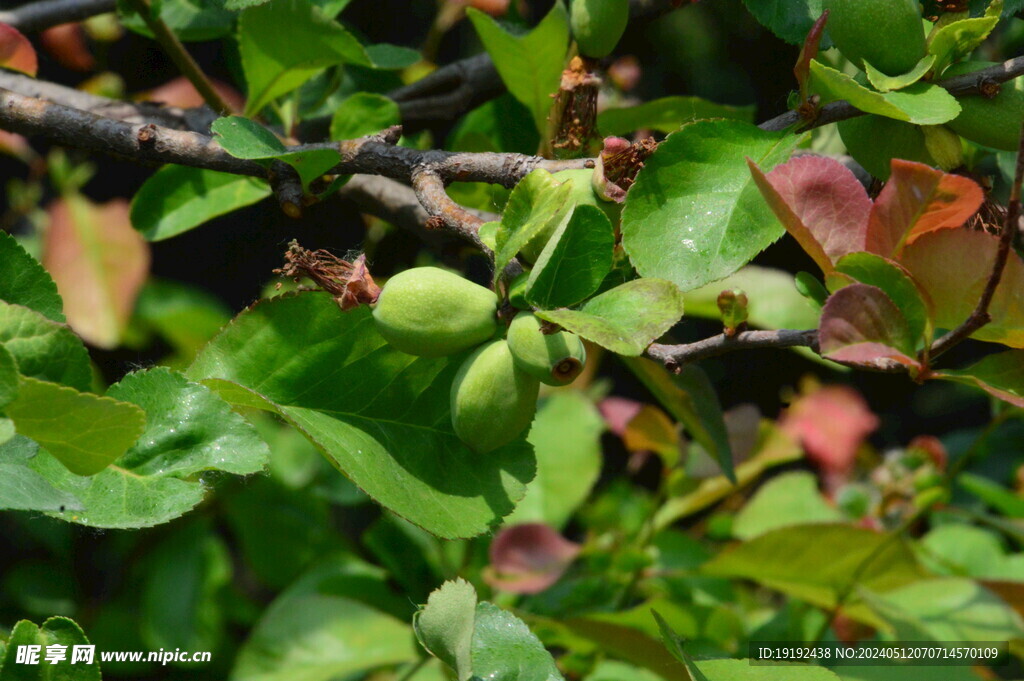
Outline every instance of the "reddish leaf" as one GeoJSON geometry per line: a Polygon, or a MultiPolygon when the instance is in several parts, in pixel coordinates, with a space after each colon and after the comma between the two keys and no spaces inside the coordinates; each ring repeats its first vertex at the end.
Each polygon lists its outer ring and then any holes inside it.
{"type": "Polygon", "coordinates": [[[910,367],[918,367],[917,361],[913,359],[915,340],[906,320],[894,302],[879,288],[860,283],[847,286],[830,296],[823,309],[819,330],[819,345],[822,356],[837,361],[869,368],[883,368],[895,361],[910,367]]]}
{"type": "Polygon", "coordinates": [[[810,75],[810,62],[817,57],[820,44],[830,12],[826,9],[809,31],[799,54],[794,70],[794,74],[798,83],[802,99],[806,101],[808,93],[807,86],[810,75]]]}
{"type": "Polygon", "coordinates": [[[552,528],[541,523],[529,523],[502,528],[494,538],[490,548],[490,567],[484,574],[485,579],[491,586],[504,591],[527,594],[538,593],[550,587],[561,577],[580,551],[579,545],[565,539],[552,528]]]}
{"type": "Polygon", "coordinates": [[[832,271],[834,261],[848,253],[864,250],[865,234],[871,202],[866,192],[850,170],[833,159],[805,154],[778,166],[766,176],[748,158],[748,164],[754,179],[770,207],[788,231],[826,274],[832,271]]]}
{"type": "Polygon", "coordinates": [[[610,431],[620,437],[624,435],[629,423],[643,407],[642,403],[630,399],[612,396],[604,399],[599,403],[598,408],[610,431]]]}
{"type": "Polygon", "coordinates": [[[936,377],[976,386],[1000,399],[1024,409],[1024,350],[1014,350],[990,355],[963,370],[950,370],[934,373],[936,377]]]}
{"type": "Polygon", "coordinates": [[[37,72],[38,64],[36,52],[29,40],[16,29],[8,24],[0,23],[0,67],[21,72],[34,77],[37,72]]]}
{"type": "MultiPolygon", "coordinates": [[[[202,107],[205,103],[202,97],[187,78],[179,76],[151,90],[142,93],[135,98],[162,103],[169,106],[184,108],[202,107]]],[[[240,111],[244,109],[245,101],[244,97],[231,86],[213,79],[212,85],[221,97],[236,110],[240,111]]]]}
{"type": "MultiPolygon", "coordinates": [[[[972,312],[981,296],[989,278],[998,245],[998,237],[984,232],[966,229],[946,229],[925,234],[905,247],[899,261],[911,274],[934,303],[936,327],[951,329],[962,323],[972,312]]],[[[1004,273],[989,308],[992,321],[973,334],[974,339],[1001,343],[1016,348],[1024,348],[1024,262],[1011,250],[1004,273]]]]}
{"type": "Polygon", "coordinates": [[[95,59],[89,49],[85,39],[85,32],[81,23],[65,23],[47,29],[40,34],[40,40],[45,50],[51,54],[59,64],[71,70],[83,72],[90,71],[95,67],[95,59]]]}
{"type": "Polygon", "coordinates": [[[803,393],[787,410],[780,421],[781,429],[801,442],[810,459],[819,465],[829,478],[845,477],[852,470],[856,452],[870,433],[877,429],[880,421],[870,410],[862,397],[853,389],[843,386],[831,386],[821,387],[814,384],[804,388],[803,393]]]}
{"type": "Polygon", "coordinates": [[[920,163],[893,159],[890,179],[876,199],[870,215],[866,243],[868,251],[887,257],[897,255],[905,245],[912,243],[922,235],[938,230],[958,228],[977,212],[984,199],[983,191],[975,182],[965,177],[947,174],[920,163]]]}
{"type": "Polygon", "coordinates": [[[7,154],[28,163],[35,157],[35,153],[24,136],[18,134],[0,130],[0,153],[7,154]]]}
{"type": "Polygon", "coordinates": [[[46,233],[43,250],[43,263],[53,277],[64,302],[64,310],[70,326],[84,339],[97,347],[110,348],[117,346],[130,317],[136,297],[148,273],[150,258],[148,245],[130,223],[128,202],[120,198],[99,206],[78,195],[71,195],[50,205],[50,224],[46,233]]]}

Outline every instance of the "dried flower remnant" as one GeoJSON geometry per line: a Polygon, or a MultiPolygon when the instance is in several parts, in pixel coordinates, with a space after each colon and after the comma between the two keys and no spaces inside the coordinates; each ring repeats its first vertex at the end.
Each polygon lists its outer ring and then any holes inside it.
{"type": "Polygon", "coordinates": [[[552,147],[566,157],[576,157],[584,154],[596,132],[597,101],[601,80],[592,70],[588,62],[577,55],[571,60],[568,67],[562,73],[560,85],[551,114],[553,125],[552,147]]]}
{"type": "Polygon", "coordinates": [[[380,287],[376,285],[365,263],[365,254],[361,254],[352,262],[345,261],[323,249],[311,251],[300,246],[294,239],[285,254],[285,265],[281,268],[273,270],[275,274],[290,278],[297,282],[304,277],[308,277],[318,286],[333,295],[336,302],[343,311],[351,310],[362,304],[371,304],[375,302],[380,292],[380,287]]]}
{"type": "Polygon", "coordinates": [[[633,184],[638,173],[644,166],[644,161],[656,150],[658,145],[652,137],[633,143],[618,137],[607,137],[604,141],[604,147],[598,157],[594,177],[594,188],[596,193],[606,200],[622,203],[625,199],[626,193],[633,184]]]}

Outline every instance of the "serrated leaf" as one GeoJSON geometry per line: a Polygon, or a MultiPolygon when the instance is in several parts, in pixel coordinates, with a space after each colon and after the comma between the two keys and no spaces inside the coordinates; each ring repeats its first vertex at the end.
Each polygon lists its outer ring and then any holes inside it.
{"type": "Polygon", "coordinates": [[[970,54],[982,44],[999,22],[998,12],[995,16],[989,16],[963,19],[946,24],[937,30],[928,40],[928,53],[935,57],[935,71],[940,74],[948,65],[970,54]]]}
{"type": "Polygon", "coordinates": [[[78,510],[82,508],[81,502],[74,496],[53,487],[47,480],[27,466],[27,461],[37,454],[39,447],[36,443],[23,436],[14,435],[12,423],[11,439],[0,438],[0,508],[4,510],[19,510],[43,512],[48,511],[78,510]]]}
{"type": "Polygon", "coordinates": [[[1000,399],[1020,407],[1024,408],[1024,350],[1014,350],[990,355],[963,369],[950,369],[934,372],[935,377],[978,387],[1000,399]]]}
{"type": "Polygon", "coordinates": [[[194,380],[203,380],[233,404],[244,404],[279,413],[323,451],[327,458],[376,501],[432,533],[447,537],[463,537],[481,533],[512,511],[536,470],[531,447],[521,440],[482,457],[473,454],[452,432],[449,410],[449,388],[462,358],[418,358],[395,351],[377,334],[368,308],[342,313],[329,294],[309,292],[263,301],[245,311],[201,352],[187,374],[194,380]]]}
{"type": "Polygon", "coordinates": [[[9,635],[0,663],[6,681],[100,681],[101,677],[98,652],[88,664],[82,661],[72,663],[72,652],[75,646],[90,646],[89,641],[79,625],[72,620],[64,617],[50,617],[40,627],[27,620],[18,621],[9,635]],[[33,665],[17,662],[17,651],[23,646],[39,646],[39,663],[33,665]],[[54,664],[45,660],[48,646],[64,646],[66,656],[54,664]]]}
{"type": "Polygon", "coordinates": [[[430,594],[427,605],[414,617],[414,629],[421,645],[455,671],[458,681],[467,681],[473,676],[472,651],[477,595],[472,585],[461,579],[444,582],[441,587],[430,594]]]}
{"type": "Polygon", "coordinates": [[[751,125],[735,121],[705,121],[688,125],[668,137],[648,160],[627,196],[621,225],[623,245],[633,264],[644,277],[656,277],[670,280],[685,292],[733,273],[780,236],[783,230],[761,198],[744,161],[749,157],[766,170],[785,160],[798,142],[798,136],[765,132],[751,125]]]}
{"type": "Polygon", "coordinates": [[[53,280],[40,263],[34,258],[10,235],[0,230],[0,300],[30,308],[57,322],[64,322],[63,304],[53,280]]]}
{"type": "Polygon", "coordinates": [[[882,93],[868,89],[840,71],[824,65],[817,61],[811,61],[811,91],[821,96],[823,104],[844,99],[862,111],[920,125],[938,125],[954,119],[960,114],[960,106],[952,95],[937,85],[919,82],[897,91],[882,93]]]}
{"type": "Polygon", "coordinates": [[[672,282],[650,278],[643,278],[628,282],[592,298],[579,310],[566,309],[538,311],[537,316],[554,323],[613,352],[627,356],[640,356],[649,344],[658,338],[676,323],[683,316],[683,297],[672,282]]]}
{"type": "Polygon", "coordinates": [[[852,253],[840,259],[835,266],[838,272],[849,276],[858,282],[879,288],[891,299],[907,321],[910,336],[915,342],[915,349],[918,349],[922,341],[927,341],[926,335],[931,317],[930,305],[923,298],[921,293],[907,271],[895,262],[870,253],[852,253]]]}
{"type": "Polygon", "coordinates": [[[372,67],[373,63],[362,45],[353,35],[307,0],[275,0],[242,11],[238,20],[239,51],[249,93],[245,111],[248,116],[257,113],[273,100],[296,89],[321,70],[329,66],[344,63],[372,67]]]}
{"type": "Polygon", "coordinates": [[[477,604],[472,642],[472,667],[474,676],[495,681],[564,681],[550,654],[523,621],[511,613],[487,602],[477,604]]]}
{"type": "Polygon", "coordinates": [[[557,391],[548,396],[540,405],[527,440],[533,445],[537,460],[537,473],[517,507],[505,521],[506,526],[532,522],[542,522],[559,529],[567,523],[575,510],[586,500],[602,469],[601,443],[600,439],[605,426],[595,406],[583,393],[576,391],[557,391]]]}
{"type": "Polygon", "coordinates": [[[602,210],[593,206],[581,204],[577,206],[568,220],[563,220],[552,235],[530,273],[526,290],[526,301],[543,309],[575,305],[596,291],[612,268],[615,242],[614,230],[611,223],[602,210]]]}
{"type": "Polygon", "coordinates": [[[898,76],[890,76],[878,70],[865,60],[864,64],[866,76],[873,87],[880,92],[884,93],[905,88],[921,80],[932,68],[936,60],[935,55],[929,55],[922,58],[912,70],[898,76]]]}
{"type": "Polygon", "coordinates": [[[534,29],[522,35],[514,35],[503,28],[496,20],[474,8],[467,9],[467,14],[472,22],[483,45],[492,58],[499,74],[511,94],[531,111],[537,130],[543,135],[546,130],[548,113],[552,103],[551,95],[557,91],[566,56],[569,33],[568,15],[561,2],[556,2],[548,13],[534,29]]]}
{"type": "Polygon", "coordinates": [[[0,23],[0,68],[8,69],[20,72],[35,78],[38,67],[38,62],[36,52],[30,41],[20,32],[16,28],[5,23],[0,23]]]}
{"type": "Polygon", "coordinates": [[[348,140],[379,132],[393,125],[400,123],[400,112],[397,104],[389,98],[379,94],[368,92],[358,92],[345,99],[335,111],[330,124],[330,139],[335,140],[348,140]]]}
{"type": "Polygon", "coordinates": [[[640,130],[654,130],[665,133],[672,133],[685,124],[704,119],[734,119],[750,123],[754,122],[755,106],[740,107],[718,104],[699,97],[689,96],[672,96],[653,100],[632,106],[606,109],[598,114],[598,128],[603,135],[612,135],[621,136],[640,130]]]}
{"type": "Polygon", "coordinates": [[[6,414],[14,422],[18,432],[36,441],[73,473],[80,476],[89,476],[100,472],[124,453],[138,438],[144,427],[146,415],[144,411],[131,404],[78,391],[72,388],[29,378],[23,378],[16,399],[5,408],[6,414]]]}
{"type": "MultiPolygon", "coordinates": [[[[777,36],[785,42],[796,45],[802,44],[813,25],[823,12],[823,0],[743,0],[748,10],[760,23],[768,28],[777,36]]],[[[823,49],[829,45],[823,44],[823,49]]]]}
{"type": "Polygon", "coordinates": [[[83,512],[58,516],[75,523],[97,527],[116,528],[146,527],[166,522],[189,511],[203,499],[205,487],[195,476],[209,470],[220,470],[241,475],[257,472],[267,463],[268,449],[251,426],[208,389],[164,368],[159,368],[130,374],[109,389],[107,394],[145,411],[147,418],[144,431],[109,468],[90,478],[73,476],[47,463],[47,457],[36,457],[31,466],[57,488],[75,495],[84,505],[83,512]]]}
{"type": "Polygon", "coordinates": [[[839,362],[850,363],[865,367],[873,367],[879,365],[880,360],[893,360],[912,368],[919,367],[914,355],[917,343],[903,314],[890,297],[877,287],[857,283],[840,289],[830,297],[823,308],[819,331],[819,345],[822,356],[839,362]]]}
{"type": "Polygon", "coordinates": [[[238,158],[267,162],[273,159],[277,159],[289,164],[296,170],[305,188],[311,183],[340,161],[340,153],[335,149],[329,148],[304,151],[291,151],[266,128],[252,120],[238,116],[229,116],[215,121],[211,126],[218,142],[228,153],[238,158]]]}
{"type": "Polygon", "coordinates": [[[66,325],[55,322],[29,308],[0,301],[0,342],[13,357],[22,376],[64,384],[83,391],[89,389],[92,375],[87,351],[81,341],[66,325]]]}
{"type": "Polygon", "coordinates": [[[913,242],[921,236],[934,231],[959,228],[975,214],[984,200],[984,193],[978,184],[966,177],[944,173],[923,164],[893,159],[890,179],[875,200],[867,227],[866,250],[888,258],[897,257],[904,246],[913,242]]]}
{"type": "Polygon", "coordinates": [[[63,300],[69,325],[86,341],[101,348],[110,349],[118,345],[127,326],[136,297],[149,272],[150,258],[149,247],[140,235],[131,227],[128,203],[122,199],[116,199],[104,204],[95,204],[81,195],[70,194],[50,205],[50,223],[45,235],[42,263],[52,275],[63,300]]]}
{"type": "Polygon", "coordinates": [[[150,241],[161,241],[202,225],[212,219],[257,202],[271,195],[269,184],[255,178],[183,166],[167,165],[148,178],[132,199],[131,210],[131,224],[150,241]]]}
{"type": "MultiPolygon", "coordinates": [[[[998,246],[998,237],[985,232],[965,229],[944,229],[925,234],[904,248],[898,262],[906,268],[935,306],[935,326],[952,330],[965,320],[975,308],[989,279],[998,246]]],[[[1024,347],[1024,262],[1011,250],[1001,279],[989,308],[992,321],[973,334],[971,338],[1000,343],[1016,348],[1024,347]]]]}
{"type": "Polygon", "coordinates": [[[499,278],[505,267],[530,241],[546,233],[553,232],[562,221],[568,219],[573,206],[569,199],[573,189],[570,183],[560,183],[547,171],[539,169],[533,171],[520,181],[512,191],[510,195],[495,235],[496,248],[495,261],[495,283],[499,278]]]}

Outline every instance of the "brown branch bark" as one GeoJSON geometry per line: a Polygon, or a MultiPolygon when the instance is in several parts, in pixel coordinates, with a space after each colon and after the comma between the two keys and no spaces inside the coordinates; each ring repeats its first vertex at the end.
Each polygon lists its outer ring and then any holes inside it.
{"type": "Polygon", "coordinates": [[[479,238],[479,228],[484,221],[456,203],[446,194],[444,182],[439,174],[429,169],[425,168],[413,172],[412,187],[420,203],[430,216],[428,227],[439,228],[444,227],[459,234],[466,240],[471,242],[486,254],[490,255],[491,251],[479,238]]]}
{"type": "Polygon", "coordinates": [[[736,351],[763,348],[817,347],[817,330],[757,330],[740,332],[732,336],[722,334],[691,343],[675,345],[651,344],[646,351],[648,357],[664,364],[669,370],[678,371],[687,364],[709,358],[736,351]]]}
{"type": "Polygon", "coordinates": [[[59,24],[79,21],[116,10],[116,0],[39,0],[24,4],[16,8],[0,12],[0,23],[6,23],[25,33],[41,31],[59,24]]]}

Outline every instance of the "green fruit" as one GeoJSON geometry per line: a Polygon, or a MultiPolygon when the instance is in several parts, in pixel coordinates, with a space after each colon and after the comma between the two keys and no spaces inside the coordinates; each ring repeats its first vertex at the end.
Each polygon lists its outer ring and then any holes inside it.
{"type": "Polygon", "coordinates": [[[925,38],[920,7],[917,0],[825,0],[823,8],[830,11],[827,30],[837,48],[858,67],[863,69],[865,60],[880,71],[891,76],[897,76],[911,71],[926,54],[925,38]]]}
{"type": "Polygon", "coordinates": [[[479,453],[489,452],[513,441],[529,426],[535,413],[539,387],[537,379],[517,369],[506,340],[495,340],[476,349],[462,364],[452,384],[450,402],[452,425],[457,436],[472,449],[479,453]]]}
{"type": "Polygon", "coordinates": [[[491,338],[497,331],[497,297],[493,292],[450,272],[432,267],[419,267],[404,271],[387,280],[374,307],[373,314],[377,330],[391,346],[400,351],[417,356],[434,357],[454,354],[471,348],[491,338]]]}
{"type": "MultiPolygon", "coordinates": [[[[1003,150],[1016,151],[1019,145],[1022,122],[1024,122],[1024,79],[1017,78],[1001,85],[1000,92],[992,100],[980,95],[966,95],[958,98],[962,110],[961,114],[947,125],[963,137],[982,145],[1003,150]]],[[[952,66],[944,72],[943,78],[970,73],[996,64],[988,62],[963,62],[952,66]]]]}
{"type": "MultiPolygon", "coordinates": [[[[601,209],[613,225],[618,225],[621,209],[621,204],[600,199],[593,189],[593,169],[570,169],[554,173],[553,177],[561,183],[570,182],[572,188],[568,200],[574,205],[590,205],[601,209]]],[[[558,227],[560,223],[554,223],[547,226],[545,230],[532,237],[519,253],[527,263],[534,263],[539,257],[547,243],[558,227]]]]}
{"type": "Polygon", "coordinates": [[[523,272],[515,277],[509,285],[509,303],[514,307],[521,310],[529,310],[530,306],[525,297],[528,282],[530,274],[529,272],[523,272]]]}
{"type": "Polygon", "coordinates": [[[629,16],[629,0],[573,0],[571,10],[571,25],[573,34],[582,55],[595,58],[603,57],[611,53],[619,41],[627,25],[629,16]]]}
{"type": "Polygon", "coordinates": [[[838,129],[843,142],[852,157],[873,176],[886,181],[891,173],[891,161],[895,158],[919,162],[934,166],[938,165],[929,152],[925,134],[919,126],[876,115],[866,115],[838,122],[838,129]]]}
{"type": "Polygon", "coordinates": [[[562,330],[552,334],[543,334],[542,329],[543,322],[533,314],[524,312],[517,315],[508,329],[507,342],[517,367],[547,385],[562,386],[571,383],[582,371],[585,365],[586,353],[582,342],[577,335],[562,330]]]}

